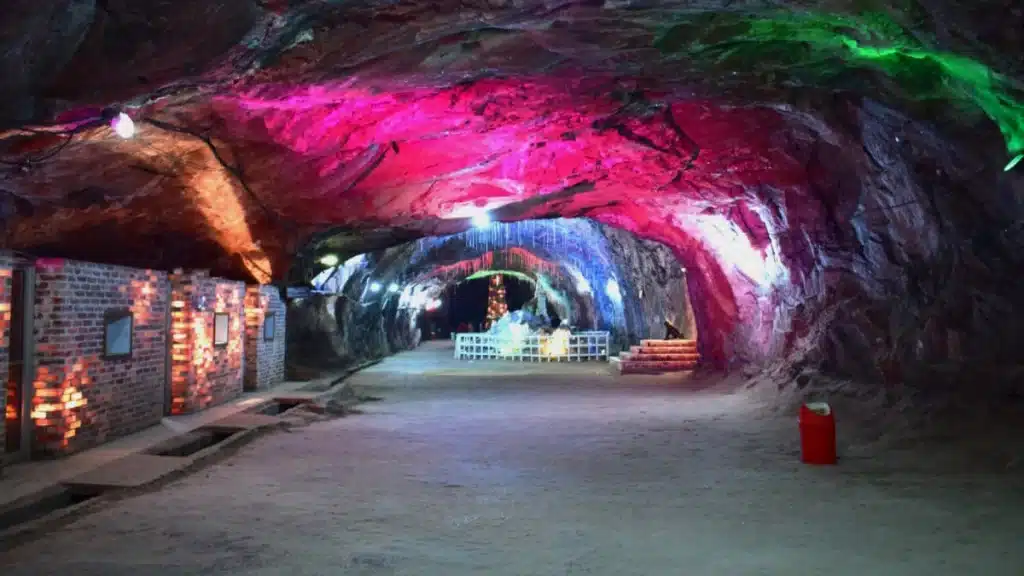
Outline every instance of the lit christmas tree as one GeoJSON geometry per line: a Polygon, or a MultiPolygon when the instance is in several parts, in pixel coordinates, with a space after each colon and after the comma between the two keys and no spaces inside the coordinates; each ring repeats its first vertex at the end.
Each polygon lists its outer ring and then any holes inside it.
{"type": "Polygon", "coordinates": [[[493,275],[489,287],[486,322],[488,328],[496,321],[505,315],[508,310],[506,299],[505,289],[501,275],[493,275]]]}

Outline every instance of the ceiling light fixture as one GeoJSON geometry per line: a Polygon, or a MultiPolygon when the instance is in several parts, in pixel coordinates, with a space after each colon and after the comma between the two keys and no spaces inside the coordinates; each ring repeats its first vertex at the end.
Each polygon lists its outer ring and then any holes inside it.
{"type": "Polygon", "coordinates": [[[487,212],[481,212],[472,216],[471,221],[472,225],[477,228],[485,228],[491,224],[491,218],[487,212]]]}
{"type": "Polygon", "coordinates": [[[135,133],[135,125],[133,120],[125,112],[121,112],[111,120],[111,127],[117,135],[124,139],[129,139],[133,137],[135,133]]]}
{"type": "Polygon", "coordinates": [[[388,292],[392,293],[396,293],[400,290],[400,286],[396,283],[390,283],[388,287],[388,292]]]}
{"type": "Polygon", "coordinates": [[[373,293],[377,293],[381,290],[382,286],[379,282],[373,281],[375,282],[371,282],[369,286],[369,290],[373,293]]]}
{"type": "Polygon", "coordinates": [[[334,254],[327,254],[320,258],[319,261],[322,265],[329,267],[333,267],[338,265],[339,261],[339,257],[334,254]]]}
{"type": "Polygon", "coordinates": [[[606,295],[615,303],[622,303],[622,296],[619,284],[613,277],[606,282],[605,291],[606,295]]]}

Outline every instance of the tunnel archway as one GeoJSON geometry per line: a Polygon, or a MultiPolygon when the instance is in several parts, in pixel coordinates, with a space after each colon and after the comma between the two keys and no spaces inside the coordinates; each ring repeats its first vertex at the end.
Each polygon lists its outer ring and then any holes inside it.
{"type": "MultiPolygon", "coordinates": [[[[555,308],[551,318],[565,319],[571,323],[575,320],[583,320],[589,324],[593,323],[589,317],[581,317],[582,310],[576,310],[561,298],[561,294],[539,273],[531,273],[508,269],[484,269],[473,273],[449,286],[445,293],[449,299],[457,295],[456,290],[465,284],[478,282],[489,288],[490,280],[499,276],[506,293],[508,312],[519,310],[540,298],[544,298],[545,304],[555,308]],[[515,288],[516,298],[515,304],[511,297],[513,291],[509,288],[515,288]]],[[[485,290],[482,294],[487,298],[489,291],[485,290]]],[[[486,322],[481,328],[486,330],[486,322]]],[[[477,297],[482,293],[477,290],[477,297]]]]}
{"type": "MultiPolygon", "coordinates": [[[[527,279],[557,316],[586,329],[609,330],[615,350],[638,344],[641,338],[663,336],[666,318],[684,329],[689,337],[695,337],[697,330],[691,309],[684,271],[670,248],[589,220],[554,219],[506,223],[497,222],[453,235],[426,238],[372,253],[351,257],[343,262],[336,255],[328,260],[337,264],[320,272],[313,284],[341,296],[326,295],[319,298],[338,298],[370,310],[377,305],[386,316],[383,326],[403,325],[411,335],[420,327],[417,318],[449,304],[442,298],[448,287],[470,279],[499,274],[515,275],[527,279]],[[400,321],[393,318],[404,313],[400,321]]],[[[333,321],[355,321],[350,315],[334,313],[333,321]]],[[[401,339],[390,337],[389,341],[416,342],[422,334],[401,339]]],[[[317,314],[321,304],[316,304],[309,314],[317,314]]],[[[320,322],[309,322],[318,329],[324,328],[320,322]]],[[[308,302],[301,302],[297,316],[308,302]]]]}

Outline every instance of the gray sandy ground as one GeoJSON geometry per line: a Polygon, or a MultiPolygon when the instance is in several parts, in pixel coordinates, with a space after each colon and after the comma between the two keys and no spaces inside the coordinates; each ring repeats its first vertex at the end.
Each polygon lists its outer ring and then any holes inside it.
{"type": "Polygon", "coordinates": [[[992,475],[937,477],[851,462],[829,469],[803,467],[796,459],[796,432],[791,419],[766,416],[741,395],[669,386],[664,380],[616,379],[606,369],[584,366],[546,368],[435,362],[439,350],[428,348],[388,360],[354,379],[385,399],[365,406],[366,413],[263,437],[232,458],[163,489],[114,504],[0,557],[4,576],[53,574],[150,575],[174,574],[500,576],[606,575],[610,576],[881,575],[1024,575],[1024,501],[1016,478],[992,475]]]}

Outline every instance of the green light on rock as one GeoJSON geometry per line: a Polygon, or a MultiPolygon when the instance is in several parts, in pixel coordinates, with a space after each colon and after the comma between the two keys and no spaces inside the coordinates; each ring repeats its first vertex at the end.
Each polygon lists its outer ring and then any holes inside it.
{"type": "MultiPolygon", "coordinates": [[[[711,66],[735,71],[752,70],[838,78],[844,68],[859,67],[880,71],[893,80],[905,97],[920,101],[937,100],[973,103],[1001,129],[1010,156],[1024,154],[1024,90],[1011,79],[970,58],[951,53],[931,50],[884,13],[866,12],[853,16],[781,12],[765,14],[716,14],[712,16],[690,16],[665,30],[654,43],[664,53],[677,53],[697,61],[711,62],[711,66]]],[[[1021,161],[1018,155],[1009,167],[1021,161]]]]}
{"type": "Polygon", "coordinates": [[[1018,165],[1024,158],[1024,153],[1019,154],[1008,163],[1004,169],[1004,172],[1008,172],[1018,165]]]}
{"type": "Polygon", "coordinates": [[[522,280],[531,284],[536,284],[536,281],[530,276],[521,272],[509,270],[480,270],[466,277],[463,281],[469,281],[496,275],[503,275],[513,277],[522,280]]]}

